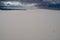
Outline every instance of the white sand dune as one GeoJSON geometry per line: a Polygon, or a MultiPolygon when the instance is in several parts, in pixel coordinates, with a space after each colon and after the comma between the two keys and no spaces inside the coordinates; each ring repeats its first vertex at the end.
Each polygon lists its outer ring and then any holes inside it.
{"type": "Polygon", "coordinates": [[[0,10],[0,40],[60,40],[60,11],[56,10],[52,10],[40,9],[31,9],[33,10],[30,9],[28,10],[0,10]]]}

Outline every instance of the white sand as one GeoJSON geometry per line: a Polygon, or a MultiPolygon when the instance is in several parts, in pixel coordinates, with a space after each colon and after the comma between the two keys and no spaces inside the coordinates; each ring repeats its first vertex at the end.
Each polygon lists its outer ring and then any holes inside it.
{"type": "Polygon", "coordinates": [[[22,10],[0,10],[0,40],[60,40],[60,11],[56,10],[52,10],[40,9],[36,9],[30,10],[32,9],[28,10],[24,10],[26,11],[22,10]]]}

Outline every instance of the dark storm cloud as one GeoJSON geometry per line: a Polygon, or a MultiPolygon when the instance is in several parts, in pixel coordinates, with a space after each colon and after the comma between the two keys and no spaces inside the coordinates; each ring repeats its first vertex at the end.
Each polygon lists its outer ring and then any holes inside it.
{"type": "Polygon", "coordinates": [[[43,1],[50,1],[53,2],[51,1],[58,2],[60,3],[60,0],[0,0],[1,1],[16,1],[27,2],[32,2],[39,3],[43,1]]]}
{"type": "Polygon", "coordinates": [[[21,1],[19,0],[0,0],[1,1],[21,1]]]}
{"type": "Polygon", "coordinates": [[[0,0],[1,1],[17,1],[28,2],[41,2],[43,0],[0,0]]]}

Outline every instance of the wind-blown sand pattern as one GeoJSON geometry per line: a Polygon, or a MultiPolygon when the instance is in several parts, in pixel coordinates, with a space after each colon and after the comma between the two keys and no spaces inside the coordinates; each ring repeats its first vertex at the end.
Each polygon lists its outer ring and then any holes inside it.
{"type": "Polygon", "coordinates": [[[0,40],[60,40],[60,11],[58,10],[54,10],[40,9],[31,9],[33,10],[30,9],[28,10],[0,10],[0,40]]]}

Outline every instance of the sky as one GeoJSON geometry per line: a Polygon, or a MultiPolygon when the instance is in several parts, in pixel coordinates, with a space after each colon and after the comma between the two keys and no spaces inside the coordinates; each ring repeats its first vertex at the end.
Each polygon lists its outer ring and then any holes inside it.
{"type": "MultiPolygon", "coordinates": [[[[3,1],[41,2],[42,0],[2,0],[3,1]]],[[[1,0],[0,0],[1,1],[1,0]]]]}
{"type": "Polygon", "coordinates": [[[55,1],[51,0],[0,0],[1,1],[17,1],[28,2],[37,2],[38,3],[42,1],[50,1],[53,2],[51,1],[56,2],[60,3],[60,0],[53,0],[55,1]]]}

